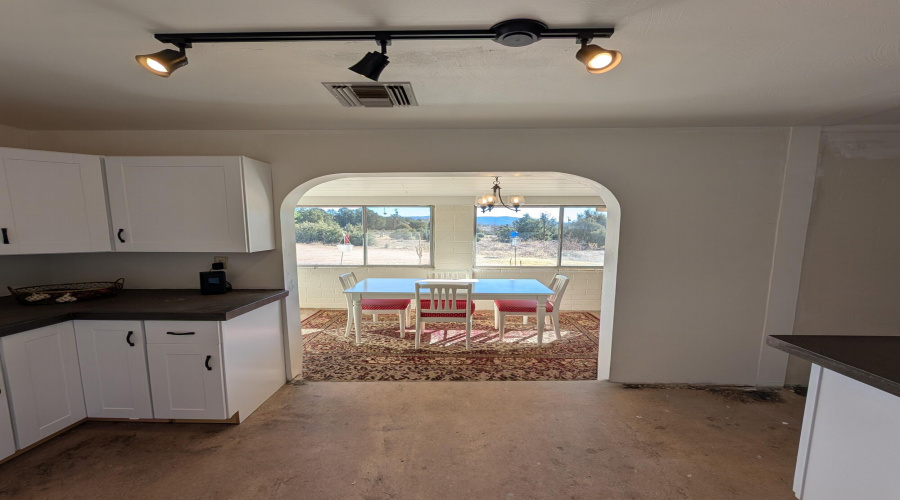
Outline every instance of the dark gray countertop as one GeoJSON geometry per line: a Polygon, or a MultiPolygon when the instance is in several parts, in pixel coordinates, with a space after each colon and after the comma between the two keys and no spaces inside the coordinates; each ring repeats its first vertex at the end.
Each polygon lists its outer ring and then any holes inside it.
{"type": "Polygon", "coordinates": [[[44,305],[20,305],[12,296],[0,297],[0,337],[75,319],[114,320],[178,320],[201,321],[226,321],[288,296],[287,290],[236,290],[220,295],[201,295],[199,290],[181,289],[131,289],[122,291],[115,297],[79,303],[44,305]]]}
{"type": "Polygon", "coordinates": [[[767,344],[773,347],[804,359],[828,369],[900,397],[900,336],[834,336],[778,335],[767,337],[767,344]]]}

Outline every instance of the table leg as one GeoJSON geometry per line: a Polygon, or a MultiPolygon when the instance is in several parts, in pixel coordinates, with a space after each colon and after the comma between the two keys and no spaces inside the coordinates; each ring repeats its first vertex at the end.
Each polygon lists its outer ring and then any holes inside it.
{"type": "Polygon", "coordinates": [[[538,301],[536,313],[537,317],[537,325],[538,347],[542,346],[546,309],[546,299],[541,297],[538,301]]]}
{"type": "Polygon", "coordinates": [[[354,322],[355,326],[355,339],[356,345],[361,345],[361,330],[362,314],[361,297],[358,295],[353,295],[352,299],[353,309],[354,322]]]}

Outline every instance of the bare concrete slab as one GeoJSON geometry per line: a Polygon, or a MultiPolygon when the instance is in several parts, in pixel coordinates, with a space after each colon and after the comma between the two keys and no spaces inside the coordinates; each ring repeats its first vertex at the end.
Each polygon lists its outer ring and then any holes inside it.
{"type": "Polygon", "coordinates": [[[242,425],[89,422],[0,466],[0,498],[278,498],[341,499],[792,499],[791,485],[804,399],[784,390],[779,401],[746,402],[698,389],[629,389],[605,382],[578,382],[319,382],[285,386],[242,425]]]}

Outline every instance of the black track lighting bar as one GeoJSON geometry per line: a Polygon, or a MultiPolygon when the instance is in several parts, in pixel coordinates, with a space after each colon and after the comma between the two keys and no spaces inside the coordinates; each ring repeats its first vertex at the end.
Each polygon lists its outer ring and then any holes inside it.
{"type": "MultiPolygon", "coordinates": [[[[446,29],[444,30],[405,30],[395,31],[391,30],[377,31],[302,31],[189,33],[162,33],[153,35],[161,42],[189,48],[196,43],[263,42],[319,41],[377,41],[387,38],[391,40],[439,40],[494,39],[499,35],[495,29],[446,29]]],[[[546,28],[539,32],[540,38],[571,38],[577,40],[591,38],[610,38],[614,32],[614,28],[546,28]]]]}

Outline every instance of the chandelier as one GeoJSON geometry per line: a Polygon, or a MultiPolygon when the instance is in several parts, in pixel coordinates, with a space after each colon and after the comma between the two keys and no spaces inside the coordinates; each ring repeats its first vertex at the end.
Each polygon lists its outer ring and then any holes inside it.
{"type": "Polygon", "coordinates": [[[518,212],[519,208],[524,202],[524,197],[520,195],[513,195],[509,197],[509,206],[505,203],[500,193],[501,189],[499,182],[499,177],[495,176],[495,180],[492,187],[492,192],[481,196],[476,199],[477,206],[481,208],[482,213],[488,212],[492,210],[496,204],[498,204],[504,207],[518,212]]]}

